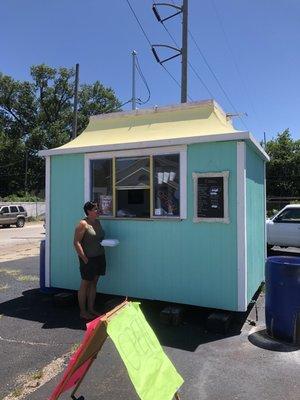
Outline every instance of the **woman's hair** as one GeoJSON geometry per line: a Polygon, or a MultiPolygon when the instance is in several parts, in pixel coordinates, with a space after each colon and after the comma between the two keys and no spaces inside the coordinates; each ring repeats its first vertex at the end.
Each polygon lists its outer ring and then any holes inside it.
{"type": "Polygon", "coordinates": [[[88,216],[88,211],[90,211],[96,207],[97,207],[97,204],[98,203],[89,201],[85,203],[83,208],[86,215],[88,216]]]}

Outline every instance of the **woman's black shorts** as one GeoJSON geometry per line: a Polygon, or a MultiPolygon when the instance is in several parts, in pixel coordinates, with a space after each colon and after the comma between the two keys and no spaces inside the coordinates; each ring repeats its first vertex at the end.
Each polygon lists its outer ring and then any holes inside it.
{"type": "Polygon", "coordinates": [[[91,281],[97,276],[101,275],[105,275],[106,269],[106,263],[105,254],[104,254],[94,257],[90,257],[88,258],[88,262],[86,265],[81,258],[79,258],[80,264],[80,268],[81,278],[84,280],[91,281]]]}

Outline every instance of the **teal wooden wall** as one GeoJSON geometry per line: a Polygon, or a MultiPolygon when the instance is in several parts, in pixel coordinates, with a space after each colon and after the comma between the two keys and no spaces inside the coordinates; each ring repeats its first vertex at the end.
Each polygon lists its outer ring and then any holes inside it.
{"type": "MultiPolygon", "coordinates": [[[[188,147],[188,166],[187,179],[188,201],[188,219],[183,221],[145,221],[123,220],[101,220],[108,238],[118,238],[121,244],[115,248],[107,248],[106,253],[108,266],[106,276],[99,281],[98,291],[135,297],[163,300],[231,310],[237,310],[236,199],[236,142],[231,142],[193,144],[188,147]],[[193,191],[192,172],[215,172],[229,170],[229,210],[230,224],[216,223],[193,223],[193,191]]],[[[51,286],[77,289],[80,281],[77,258],[72,245],[75,224],[82,216],[84,181],[83,175],[84,159],[83,155],[65,155],[51,157],[51,286]]]]}
{"type": "Polygon", "coordinates": [[[265,248],[265,238],[264,234],[265,226],[265,205],[264,182],[264,162],[253,150],[249,145],[246,145],[246,202],[247,244],[247,300],[250,301],[264,278],[265,248]]]}
{"type": "Polygon", "coordinates": [[[50,188],[51,192],[50,199],[50,256],[51,286],[57,287],[74,289],[78,287],[80,280],[78,273],[78,263],[73,248],[73,238],[75,225],[79,220],[81,215],[80,208],[84,202],[84,190],[83,186],[84,174],[84,155],[78,154],[73,155],[55,156],[51,156],[51,175],[50,188]]]}

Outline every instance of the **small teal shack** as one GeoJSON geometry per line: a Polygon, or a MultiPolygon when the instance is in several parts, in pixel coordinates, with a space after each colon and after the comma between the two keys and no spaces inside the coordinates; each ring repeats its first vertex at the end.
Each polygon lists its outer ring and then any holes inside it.
{"type": "Polygon", "coordinates": [[[87,129],[75,139],[61,147],[40,152],[46,159],[46,214],[47,222],[46,245],[46,286],[68,289],[78,289],[80,281],[77,257],[73,248],[74,227],[83,216],[83,204],[89,200],[97,201],[101,214],[101,222],[108,238],[118,239],[121,243],[116,247],[106,249],[107,273],[99,282],[98,291],[109,294],[159,300],[234,311],[244,311],[263,280],[266,242],[265,231],[265,164],[269,157],[249,132],[235,130],[229,118],[213,100],[165,107],[107,114],[91,117],[87,129]]]}

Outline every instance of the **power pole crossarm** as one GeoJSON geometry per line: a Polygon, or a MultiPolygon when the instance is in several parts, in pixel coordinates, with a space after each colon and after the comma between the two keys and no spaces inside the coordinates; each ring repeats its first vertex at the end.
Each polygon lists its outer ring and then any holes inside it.
{"type": "Polygon", "coordinates": [[[179,7],[173,4],[165,3],[154,3],[152,7],[154,13],[157,20],[163,24],[165,20],[166,21],[181,13],[182,13],[182,46],[180,50],[171,46],[159,44],[153,45],[151,47],[154,56],[157,62],[161,64],[168,61],[181,55],[181,103],[187,103],[187,85],[188,79],[187,75],[188,53],[188,0],[183,0],[182,7],[179,7]],[[169,48],[175,51],[175,54],[169,57],[162,60],[159,56],[156,50],[156,47],[162,47],[169,48]],[[158,10],[158,6],[164,6],[174,8],[178,11],[177,12],[165,18],[162,18],[158,10]]]}

